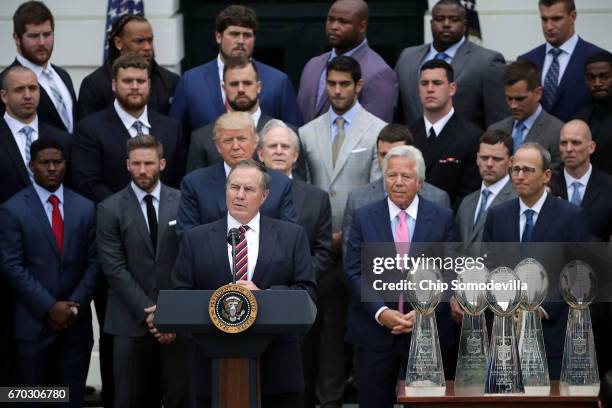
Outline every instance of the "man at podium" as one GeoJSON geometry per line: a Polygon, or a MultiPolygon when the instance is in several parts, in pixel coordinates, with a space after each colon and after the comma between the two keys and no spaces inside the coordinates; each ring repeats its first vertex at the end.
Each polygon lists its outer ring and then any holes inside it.
{"type": "MultiPolygon", "coordinates": [[[[232,281],[232,269],[231,248],[227,243],[228,231],[233,228],[239,229],[242,238],[237,246],[236,265],[236,283],[251,290],[278,289],[306,290],[314,300],[316,289],[315,277],[311,264],[308,241],[305,231],[300,226],[261,215],[259,211],[269,192],[270,182],[264,166],[254,160],[245,160],[238,163],[229,174],[226,186],[226,200],[228,214],[220,220],[193,228],[185,233],[182,240],[173,276],[176,289],[216,289],[232,281]]],[[[299,407],[300,395],[304,388],[300,343],[297,335],[283,335],[275,338],[261,357],[262,407],[299,407]]],[[[204,361],[194,361],[194,370],[198,407],[210,406],[211,365],[209,358],[204,361]]]]}

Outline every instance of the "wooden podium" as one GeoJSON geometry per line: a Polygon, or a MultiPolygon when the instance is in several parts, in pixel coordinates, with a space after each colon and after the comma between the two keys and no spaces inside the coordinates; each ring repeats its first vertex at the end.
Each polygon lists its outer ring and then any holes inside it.
{"type": "Polygon", "coordinates": [[[408,404],[412,407],[419,408],[506,408],[514,407],[535,408],[593,408],[597,406],[597,396],[561,396],[559,393],[559,381],[551,381],[551,390],[549,396],[530,396],[526,395],[516,396],[456,396],[454,392],[454,381],[446,381],[447,386],[445,396],[426,397],[408,396],[405,395],[404,381],[400,381],[397,399],[398,403],[408,404]]]}

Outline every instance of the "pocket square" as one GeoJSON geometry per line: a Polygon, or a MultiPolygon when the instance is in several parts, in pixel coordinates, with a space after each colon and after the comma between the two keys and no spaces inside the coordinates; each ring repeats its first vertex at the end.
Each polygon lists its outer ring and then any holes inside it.
{"type": "Polygon", "coordinates": [[[358,153],[362,152],[367,150],[369,148],[364,147],[362,148],[358,148],[351,151],[351,154],[358,153]]]}
{"type": "Polygon", "coordinates": [[[448,158],[440,159],[439,162],[440,164],[446,163],[461,164],[462,161],[456,158],[452,157],[446,157],[448,158]]]}
{"type": "Polygon", "coordinates": [[[169,221],[168,224],[170,226],[175,226],[177,222],[176,220],[171,220],[173,221],[169,221]]]}

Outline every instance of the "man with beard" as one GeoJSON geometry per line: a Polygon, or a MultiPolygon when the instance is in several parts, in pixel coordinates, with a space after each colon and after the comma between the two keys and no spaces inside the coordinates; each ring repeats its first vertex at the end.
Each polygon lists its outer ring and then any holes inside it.
{"type": "MultiPolygon", "coordinates": [[[[130,182],[130,174],[125,165],[126,154],[123,146],[129,138],[144,134],[155,134],[161,142],[166,153],[166,168],[160,177],[163,183],[172,186],[178,186],[184,165],[182,149],[182,136],[180,124],[176,121],[147,108],[150,86],[150,65],[144,58],[134,54],[128,54],[118,58],[113,64],[112,85],[116,98],[113,104],[107,108],[89,116],[78,123],[74,137],[72,174],[75,188],[80,193],[98,203],[124,188],[130,182]]],[[[104,406],[111,406],[113,399],[112,338],[106,334],[101,334],[100,351],[104,406]]],[[[96,297],[96,312],[102,328],[104,323],[107,284],[103,279],[96,297]]]]}
{"type": "MultiPolygon", "coordinates": [[[[212,122],[227,111],[227,99],[224,88],[222,88],[224,65],[229,58],[240,57],[252,58],[258,26],[257,18],[253,9],[240,5],[230,5],[217,15],[215,23],[215,39],[219,49],[219,54],[216,59],[185,72],[180,81],[173,99],[170,115],[183,123],[185,134],[190,135],[192,131],[212,122]]],[[[260,98],[262,112],[274,118],[279,119],[298,127],[302,122],[293,87],[286,74],[272,67],[254,60],[261,81],[264,85],[260,98]]]]}
{"type": "Polygon", "coordinates": [[[158,333],[151,322],[159,290],[172,289],[171,273],[177,256],[178,244],[175,229],[171,222],[175,220],[181,192],[160,183],[160,174],[166,166],[162,144],[152,135],[141,135],[127,140],[127,167],[132,179],[127,187],[102,202],[98,207],[97,232],[98,250],[101,266],[110,286],[104,331],[113,336],[114,353],[115,407],[160,407],[163,400],[165,407],[189,407],[187,350],[186,339],[180,334],[158,333]]]}
{"type": "Polygon", "coordinates": [[[151,87],[148,108],[165,115],[169,112],[171,100],[180,78],[178,75],[160,66],[155,60],[153,42],[153,33],[151,25],[145,17],[139,14],[133,15],[127,14],[118,18],[113,25],[108,37],[108,59],[104,64],[82,80],[78,101],[78,115],[80,119],[104,109],[112,104],[115,97],[111,84],[111,71],[114,61],[120,56],[129,53],[135,53],[148,60],[151,66],[151,87]]]}
{"type": "MultiPolygon", "coordinates": [[[[15,65],[21,65],[29,68],[35,73],[40,86],[40,101],[37,112],[40,120],[58,129],[73,132],[76,114],[76,97],[70,76],[65,70],[49,63],[54,45],[54,18],[50,11],[41,1],[29,1],[20,5],[13,16],[14,31],[13,36],[18,52],[16,58],[9,68],[15,65]]],[[[5,75],[6,69],[0,75],[0,79],[5,75]]]]}
{"type": "Polygon", "coordinates": [[[366,110],[387,122],[391,122],[393,118],[398,96],[398,85],[395,73],[381,57],[369,47],[366,35],[369,11],[367,3],[362,0],[338,0],[333,4],[328,12],[325,29],[332,50],[311,59],[305,67],[302,73],[298,95],[298,101],[304,121],[308,122],[329,110],[329,103],[325,93],[326,66],[328,62],[339,55],[351,56],[357,60],[361,66],[364,85],[359,95],[359,101],[366,110]]]}

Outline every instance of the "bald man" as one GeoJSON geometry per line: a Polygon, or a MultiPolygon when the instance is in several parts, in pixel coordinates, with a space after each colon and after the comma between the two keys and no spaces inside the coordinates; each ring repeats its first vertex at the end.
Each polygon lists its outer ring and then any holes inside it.
{"type": "Polygon", "coordinates": [[[398,97],[398,84],[396,74],[382,58],[373,50],[369,46],[366,37],[367,32],[368,6],[364,0],[340,0],[334,2],[329,10],[325,26],[325,32],[332,50],[311,59],[304,68],[302,73],[298,95],[298,102],[305,124],[329,110],[329,102],[325,94],[325,80],[328,62],[340,55],[350,56],[356,59],[360,64],[364,81],[364,86],[359,95],[359,101],[365,109],[386,122],[392,122],[398,97]]]}
{"type": "Polygon", "coordinates": [[[598,241],[609,241],[612,233],[612,176],[594,168],[590,159],[597,148],[587,124],[581,120],[572,120],[564,125],[561,130],[559,148],[564,167],[562,171],[552,177],[551,186],[554,192],[564,199],[582,207],[586,212],[589,222],[590,231],[592,238],[598,241]]]}

